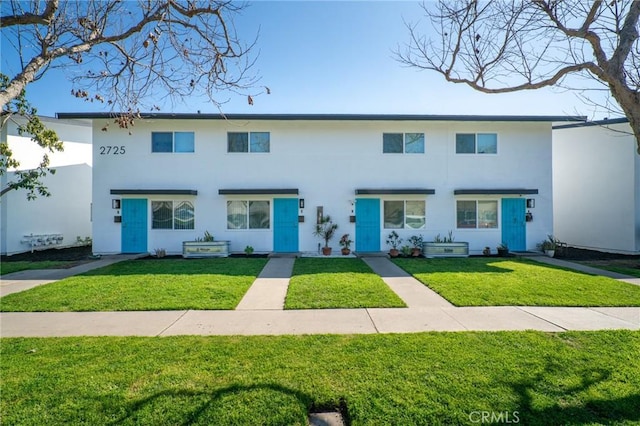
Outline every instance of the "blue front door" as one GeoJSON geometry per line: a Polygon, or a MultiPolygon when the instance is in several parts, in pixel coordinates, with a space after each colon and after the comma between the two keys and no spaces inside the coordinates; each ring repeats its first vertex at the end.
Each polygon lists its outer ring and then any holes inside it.
{"type": "Polygon", "coordinates": [[[356,217],[356,233],[355,238],[356,252],[373,252],[380,251],[380,199],[372,199],[364,198],[362,199],[356,199],[355,213],[356,217]]]}
{"type": "Polygon", "coordinates": [[[297,211],[298,207],[298,198],[276,198],[274,201],[274,252],[286,253],[289,252],[298,252],[299,248],[298,215],[297,211]]]}
{"type": "Polygon", "coordinates": [[[526,227],[525,214],[526,206],[525,199],[519,198],[504,198],[502,201],[502,242],[507,244],[510,250],[517,251],[526,251],[526,227]]]}
{"type": "Polygon", "coordinates": [[[147,199],[122,199],[121,248],[122,253],[138,253],[147,252],[147,199]]]}

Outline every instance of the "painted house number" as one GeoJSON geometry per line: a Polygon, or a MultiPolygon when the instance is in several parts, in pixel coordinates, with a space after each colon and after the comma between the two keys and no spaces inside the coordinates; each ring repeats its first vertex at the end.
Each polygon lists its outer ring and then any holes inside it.
{"type": "Polygon", "coordinates": [[[125,146],[99,146],[100,154],[101,155],[123,155],[126,153],[125,146]]]}

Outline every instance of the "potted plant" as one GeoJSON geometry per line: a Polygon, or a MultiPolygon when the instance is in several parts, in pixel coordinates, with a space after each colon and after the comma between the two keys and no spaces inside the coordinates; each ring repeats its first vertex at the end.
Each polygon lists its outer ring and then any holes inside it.
{"type": "Polygon", "coordinates": [[[396,257],[400,254],[399,253],[398,247],[402,241],[402,240],[399,236],[396,231],[392,231],[387,237],[386,244],[391,246],[389,253],[391,257],[396,257]]]}
{"type": "Polygon", "coordinates": [[[206,231],[202,237],[198,237],[192,241],[183,241],[183,258],[206,257],[228,257],[230,243],[229,241],[215,240],[213,235],[206,231]]]}
{"type": "Polygon", "coordinates": [[[330,255],[332,250],[329,246],[329,242],[333,237],[339,225],[333,223],[329,215],[326,216],[322,216],[319,223],[317,223],[315,228],[314,235],[318,236],[324,240],[325,245],[322,249],[322,253],[326,256],[330,255]]]}
{"type": "Polygon", "coordinates": [[[483,255],[486,256],[490,256],[491,254],[491,250],[489,246],[486,246],[483,250],[483,255]]]}
{"type": "Polygon", "coordinates": [[[420,256],[423,243],[423,239],[422,235],[413,235],[415,236],[411,236],[408,240],[411,245],[412,245],[411,254],[414,258],[420,256]]]}
{"type": "Polygon", "coordinates": [[[555,255],[555,251],[557,247],[558,240],[551,235],[548,235],[548,238],[536,246],[548,256],[550,257],[554,257],[555,255]]]}
{"type": "Polygon", "coordinates": [[[249,257],[253,254],[254,250],[253,246],[247,245],[244,250],[245,253],[247,257],[249,257]]]}
{"type": "Polygon", "coordinates": [[[340,246],[342,247],[341,250],[342,255],[349,255],[351,251],[350,250],[350,245],[353,241],[349,239],[349,234],[344,234],[341,238],[339,242],[340,246]]]}
{"type": "Polygon", "coordinates": [[[506,257],[507,256],[509,252],[509,248],[507,244],[508,243],[502,242],[501,244],[497,246],[497,251],[499,256],[504,257],[506,257]]]}

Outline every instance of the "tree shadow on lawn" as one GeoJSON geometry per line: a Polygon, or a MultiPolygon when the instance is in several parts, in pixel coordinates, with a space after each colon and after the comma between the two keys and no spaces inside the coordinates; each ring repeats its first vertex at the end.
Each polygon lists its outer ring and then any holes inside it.
{"type": "Polygon", "coordinates": [[[162,259],[146,260],[142,261],[138,260],[129,260],[121,262],[81,274],[81,276],[97,276],[104,275],[115,276],[138,275],[152,274],[157,275],[163,274],[174,275],[196,275],[209,274],[233,276],[257,276],[267,263],[267,259],[245,259],[216,258],[212,259],[162,259]]]}
{"type": "Polygon", "coordinates": [[[292,276],[297,276],[332,273],[362,273],[375,274],[371,268],[362,260],[357,258],[297,258],[294,266],[292,276]]]}
{"type": "Polygon", "coordinates": [[[436,273],[511,273],[515,271],[512,267],[507,266],[506,262],[520,262],[519,260],[503,258],[487,257],[472,257],[468,258],[436,258],[432,259],[426,258],[409,258],[393,259],[394,263],[411,274],[436,273]]]}
{"type": "MultiPolygon", "coordinates": [[[[608,424],[628,421],[635,422],[640,421],[640,393],[609,399],[597,399],[598,385],[604,384],[611,379],[611,372],[604,369],[582,371],[579,378],[580,383],[575,385],[559,386],[555,392],[548,383],[568,378],[561,365],[552,367],[549,363],[545,370],[528,379],[511,382],[506,380],[502,383],[512,388],[518,399],[514,411],[518,412],[519,420],[525,424],[542,425],[554,424],[577,425],[596,423],[608,424]],[[554,401],[553,405],[540,408],[543,399],[550,399],[554,401]]],[[[601,393],[606,394],[606,388],[601,393]]],[[[569,379],[574,375],[570,373],[569,379]]]]}
{"type": "MultiPolygon", "coordinates": [[[[180,425],[197,424],[306,424],[309,412],[331,410],[340,411],[347,424],[349,424],[348,414],[343,399],[337,404],[331,402],[320,405],[314,404],[312,396],[301,391],[273,383],[246,385],[235,384],[210,392],[187,389],[179,389],[162,391],[136,401],[126,408],[126,413],[109,424],[116,425],[125,422],[146,422],[158,419],[180,425]]],[[[110,407],[117,411],[119,407],[110,407]]]]}

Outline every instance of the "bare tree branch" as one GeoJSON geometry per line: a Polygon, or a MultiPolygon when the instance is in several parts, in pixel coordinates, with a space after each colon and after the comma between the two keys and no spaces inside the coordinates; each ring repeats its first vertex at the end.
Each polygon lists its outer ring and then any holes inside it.
{"type": "Polygon", "coordinates": [[[564,87],[584,92],[585,86],[570,86],[577,76],[587,77],[604,85],[629,120],[637,141],[640,155],[640,51],[638,30],[640,13],[640,1],[628,0],[614,0],[610,2],[595,0],[588,4],[582,0],[537,0],[529,2],[514,0],[489,1],[465,0],[441,0],[435,5],[426,2],[422,8],[438,36],[435,42],[421,34],[416,24],[408,24],[409,42],[395,53],[397,58],[404,65],[438,72],[449,82],[466,84],[475,90],[485,93],[505,93],[553,86],[564,87]]]}

